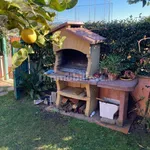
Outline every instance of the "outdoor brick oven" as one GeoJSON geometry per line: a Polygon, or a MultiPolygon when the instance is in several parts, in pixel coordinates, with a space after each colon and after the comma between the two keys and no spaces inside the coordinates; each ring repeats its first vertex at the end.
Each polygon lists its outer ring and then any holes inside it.
{"type": "MultiPolygon", "coordinates": [[[[63,47],[60,49],[53,44],[53,49],[55,56],[55,60],[54,73],[51,69],[49,73],[47,71],[46,75],[56,80],[57,90],[56,107],[61,108],[63,102],[67,99],[72,102],[84,102],[84,113],[86,116],[90,116],[92,112],[96,110],[98,106],[98,101],[101,103],[107,103],[108,101],[112,101],[108,104],[112,103],[111,110],[114,108],[113,112],[108,110],[107,115],[109,115],[108,119],[113,117],[113,125],[107,125],[107,127],[124,132],[124,133],[128,133],[131,124],[133,120],[133,117],[131,120],[127,117],[128,105],[128,97],[129,93],[133,91],[139,81],[136,79],[129,81],[115,80],[117,81],[110,81],[106,78],[102,80],[101,76],[95,79],[93,76],[99,69],[100,45],[105,39],[105,38],[94,33],[82,27],[83,23],[81,22],[67,22],[60,25],[52,30],[53,33],[58,30],[61,31],[61,35],[67,37],[63,44],[63,47]],[[114,118],[114,112],[116,112],[117,118],[114,118]],[[124,128],[116,127],[118,126],[122,126],[124,128]],[[114,106],[115,103],[118,106],[114,106]]],[[[97,112],[91,120],[103,126],[107,124],[103,123],[105,115],[104,116],[98,115],[97,116],[97,112]]],[[[106,105],[100,104],[100,112],[107,109],[106,105]]],[[[73,116],[78,114],[72,113],[73,116]]],[[[71,108],[74,106],[72,104],[71,108]]]]}
{"type": "Polygon", "coordinates": [[[53,32],[57,31],[57,30],[61,31],[61,35],[67,37],[63,44],[63,47],[60,49],[54,45],[53,48],[54,53],[56,57],[54,69],[55,77],[58,76],[62,75],[64,78],[56,78],[57,90],[57,95],[56,106],[59,107],[63,97],[67,97],[75,99],[78,99],[86,102],[85,115],[89,116],[93,110],[97,107],[97,102],[96,97],[98,94],[98,90],[96,86],[94,85],[90,85],[90,83],[86,82],[82,82],[79,80],[68,80],[65,78],[70,77],[73,77],[71,78],[77,77],[81,79],[86,78],[93,75],[94,73],[98,71],[99,67],[100,47],[100,43],[104,41],[106,39],[105,38],[94,33],[82,27],[83,23],[81,22],[67,22],[63,24],[54,29],[53,32]]]}
{"type": "Polygon", "coordinates": [[[60,50],[58,47],[54,46],[53,48],[55,56],[56,56],[55,67],[54,66],[55,73],[58,73],[71,76],[80,76],[84,77],[84,75],[87,77],[92,76],[99,68],[100,47],[100,44],[105,38],[94,33],[82,27],[83,23],[81,22],[68,22],[63,24],[56,28],[53,32],[58,30],[58,28],[61,32],[61,35],[67,37],[65,41],[64,42],[63,46],[60,50]]]}

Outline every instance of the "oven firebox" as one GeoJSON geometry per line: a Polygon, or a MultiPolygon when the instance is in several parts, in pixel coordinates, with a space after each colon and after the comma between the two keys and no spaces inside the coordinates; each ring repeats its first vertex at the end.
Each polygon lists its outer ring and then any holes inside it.
{"type": "Polygon", "coordinates": [[[86,55],[79,51],[70,49],[64,49],[66,50],[62,50],[58,52],[59,54],[57,55],[60,55],[61,59],[59,62],[58,67],[57,69],[62,72],[66,72],[72,74],[79,74],[83,75],[86,74],[87,64],[88,64],[88,60],[86,56],[86,55]]]}

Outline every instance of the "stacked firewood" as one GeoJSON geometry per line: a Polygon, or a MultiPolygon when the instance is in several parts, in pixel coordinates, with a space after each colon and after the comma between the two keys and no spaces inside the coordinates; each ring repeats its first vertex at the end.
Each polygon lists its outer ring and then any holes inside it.
{"type": "Polygon", "coordinates": [[[61,106],[62,110],[64,110],[66,112],[73,112],[83,114],[85,113],[86,103],[85,101],[78,100],[76,99],[63,97],[62,101],[61,102],[61,106]]]}

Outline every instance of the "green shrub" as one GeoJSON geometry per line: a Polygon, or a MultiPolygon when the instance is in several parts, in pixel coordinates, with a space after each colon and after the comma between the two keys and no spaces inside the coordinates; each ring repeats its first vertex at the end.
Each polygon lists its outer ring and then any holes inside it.
{"type": "Polygon", "coordinates": [[[107,56],[104,60],[100,61],[100,68],[104,69],[108,69],[106,70],[110,73],[119,75],[120,73],[129,67],[123,60],[121,56],[115,54],[111,54],[107,56]]]}
{"type": "MultiPolygon", "coordinates": [[[[125,56],[123,57],[127,57],[129,54],[133,54],[137,52],[138,50],[138,45],[137,41],[143,38],[145,34],[148,38],[150,35],[150,17],[146,18],[142,18],[140,17],[137,19],[133,19],[131,16],[130,18],[123,20],[116,20],[111,22],[107,22],[101,21],[91,23],[89,22],[85,23],[85,27],[90,30],[91,30],[96,33],[107,38],[107,39],[104,44],[105,44],[105,48],[102,49],[101,53],[115,53],[125,56]]],[[[141,48],[142,48],[146,47],[144,46],[150,43],[149,41],[146,41],[141,43],[141,48]]]]}
{"type": "MultiPolygon", "coordinates": [[[[44,96],[44,91],[50,90],[49,91],[57,89],[54,81],[48,77],[45,76],[44,73],[45,72],[48,70],[53,68],[53,66],[55,59],[52,48],[52,44],[49,42],[47,42],[45,47],[42,48],[35,44],[32,44],[32,48],[33,48],[35,52],[34,54],[30,54],[30,74],[26,73],[21,73],[21,77],[22,81],[20,82],[19,87],[22,87],[27,94],[33,99],[37,99],[43,96],[44,96]]],[[[24,43],[23,41],[22,44],[24,43]]]]}

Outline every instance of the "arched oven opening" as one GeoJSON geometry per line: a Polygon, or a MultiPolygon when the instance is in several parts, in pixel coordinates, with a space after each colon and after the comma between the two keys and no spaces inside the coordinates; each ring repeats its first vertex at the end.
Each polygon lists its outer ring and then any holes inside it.
{"type": "Polygon", "coordinates": [[[77,50],[71,49],[64,49],[57,52],[60,59],[61,58],[57,67],[58,70],[62,72],[66,72],[70,73],[75,74],[85,75],[86,73],[88,62],[88,58],[87,60],[86,54],[83,53],[77,50]]]}

